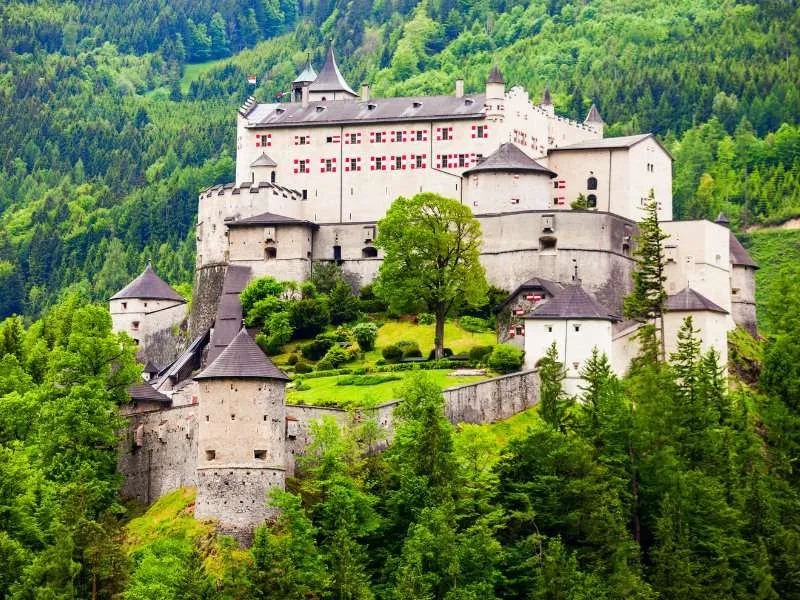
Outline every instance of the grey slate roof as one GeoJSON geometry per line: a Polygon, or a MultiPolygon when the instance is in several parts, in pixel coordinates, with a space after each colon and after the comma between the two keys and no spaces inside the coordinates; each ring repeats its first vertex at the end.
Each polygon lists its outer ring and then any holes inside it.
{"type": "Polygon", "coordinates": [[[227,227],[263,225],[305,225],[317,228],[319,226],[310,221],[297,219],[272,213],[266,212],[260,214],[235,221],[227,223],[227,227]]]}
{"type": "Polygon", "coordinates": [[[200,367],[203,350],[209,341],[210,331],[206,330],[195,338],[183,352],[170,364],[163,369],[155,384],[156,389],[160,389],[166,382],[170,381],[173,385],[188,378],[192,372],[200,367]]]}
{"type": "Polygon", "coordinates": [[[717,312],[727,314],[728,312],[695,290],[688,287],[675,294],[668,297],[665,307],[666,311],[686,312],[695,311],[704,311],[717,312]]]}
{"type": "Polygon", "coordinates": [[[558,294],[562,291],[563,287],[562,285],[554,281],[538,277],[534,277],[519,285],[499,306],[502,307],[506,305],[523,292],[528,291],[542,289],[546,291],[550,296],[554,296],[558,294]]]}
{"type": "Polygon", "coordinates": [[[332,45],[328,49],[325,62],[319,73],[309,86],[309,92],[345,92],[357,96],[344,79],[336,63],[332,45]]]}
{"type": "Polygon", "coordinates": [[[613,314],[590,295],[579,285],[572,284],[567,286],[550,300],[538,306],[523,318],[530,319],[588,319],[618,321],[619,317],[613,314]]]}
{"type": "Polygon", "coordinates": [[[134,383],[127,390],[132,400],[145,400],[161,402],[171,404],[171,399],[155,389],[148,382],[134,383]]]}
{"type": "Polygon", "coordinates": [[[720,212],[714,222],[718,224],[729,228],[730,222],[727,216],[722,212],[720,212]]]}
{"type": "Polygon", "coordinates": [[[484,119],[485,94],[471,94],[460,97],[452,95],[409,97],[379,98],[362,101],[319,101],[311,102],[305,107],[300,103],[290,103],[262,105],[252,111],[249,129],[341,124],[385,123],[427,120],[484,119]]]}
{"type": "Polygon", "coordinates": [[[160,371],[159,370],[154,364],[151,360],[147,360],[143,368],[143,373],[152,374],[156,374],[160,371]]]}
{"type": "Polygon", "coordinates": [[[498,149],[484,159],[474,167],[463,172],[464,176],[474,173],[489,171],[528,172],[537,172],[549,175],[551,178],[556,176],[556,173],[548,169],[533,159],[529,157],[521,150],[511,142],[507,142],[500,145],[498,149]]]}
{"type": "Polygon", "coordinates": [[[585,122],[605,123],[604,122],[596,105],[593,102],[585,120],[585,122]]]}
{"type": "Polygon", "coordinates": [[[589,149],[606,149],[629,148],[643,141],[648,138],[653,137],[653,133],[646,133],[636,135],[617,137],[587,140],[554,149],[556,151],[582,150],[589,149]]]}
{"type": "Polygon", "coordinates": [[[236,336],[220,355],[202,372],[194,378],[199,379],[242,378],[253,379],[269,379],[290,380],[287,376],[272,363],[253,340],[243,327],[236,336]]]}
{"type": "Polygon", "coordinates": [[[754,261],[747,251],[731,231],[729,238],[729,248],[731,264],[738,266],[743,266],[755,268],[759,268],[758,264],[754,261]]]}
{"type": "Polygon", "coordinates": [[[489,76],[486,83],[496,83],[505,84],[504,78],[497,64],[494,64],[490,72],[489,76]]]}
{"type": "Polygon", "coordinates": [[[184,298],[178,294],[175,290],[155,274],[149,262],[144,271],[128,285],[111,297],[112,300],[125,299],[139,299],[170,300],[185,303],[184,298]]]}
{"type": "Polygon", "coordinates": [[[222,294],[217,309],[213,330],[207,354],[207,360],[210,365],[224,350],[234,338],[241,327],[243,315],[239,295],[251,278],[251,272],[250,267],[229,265],[224,276],[222,294]]]}
{"type": "Polygon", "coordinates": [[[270,157],[264,152],[249,165],[252,167],[276,167],[277,163],[270,157]]]}

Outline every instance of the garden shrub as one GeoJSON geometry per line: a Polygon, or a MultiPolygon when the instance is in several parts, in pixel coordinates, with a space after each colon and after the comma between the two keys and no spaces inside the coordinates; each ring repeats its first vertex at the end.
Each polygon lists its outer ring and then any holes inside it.
{"type": "Polygon", "coordinates": [[[485,360],[487,356],[492,352],[494,347],[490,345],[486,346],[479,345],[472,347],[469,351],[468,356],[471,361],[479,362],[485,360]]]}
{"type": "Polygon", "coordinates": [[[435,321],[435,316],[431,313],[420,313],[417,317],[418,324],[423,325],[432,325],[435,321]]]}
{"type": "Polygon", "coordinates": [[[389,362],[393,362],[399,360],[403,355],[403,350],[396,345],[392,344],[387,346],[382,349],[382,355],[385,360],[389,362]]]}
{"type": "Polygon", "coordinates": [[[472,316],[463,316],[459,318],[459,324],[461,328],[469,332],[476,333],[486,331],[488,327],[487,321],[481,318],[472,316]]]}
{"type": "MultiPolygon", "coordinates": [[[[453,353],[452,349],[446,347],[444,348],[443,349],[443,357],[445,358],[453,356],[454,353],[453,353]]],[[[435,348],[429,352],[428,356],[428,360],[434,360],[435,358],[435,348]]]]}
{"type": "Polygon", "coordinates": [[[280,312],[284,309],[283,303],[276,297],[271,296],[256,301],[248,312],[244,313],[246,316],[245,322],[248,327],[262,327],[273,314],[280,312]]]}
{"type": "Polygon", "coordinates": [[[287,364],[290,365],[296,365],[298,362],[299,358],[297,354],[293,353],[292,355],[291,353],[287,359],[287,364]]]}
{"type": "Polygon", "coordinates": [[[376,324],[369,322],[364,322],[354,326],[352,330],[353,335],[359,347],[365,352],[372,350],[374,347],[377,336],[378,328],[376,324]]]}
{"type": "Polygon", "coordinates": [[[311,365],[304,361],[298,360],[295,364],[294,371],[298,374],[303,374],[310,373],[313,369],[311,365]]]}
{"type": "Polygon", "coordinates": [[[324,362],[332,365],[332,368],[338,368],[350,360],[349,356],[345,349],[338,345],[333,345],[327,352],[320,363],[324,362]]]}
{"type": "Polygon", "coordinates": [[[334,370],[333,364],[329,361],[324,358],[318,362],[316,366],[316,371],[330,371],[334,370]]]}
{"type": "Polygon", "coordinates": [[[318,338],[303,345],[300,350],[303,357],[309,360],[315,361],[320,360],[335,343],[333,340],[322,338],[318,338]]]}
{"type": "Polygon", "coordinates": [[[332,324],[339,324],[352,322],[358,318],[360,306],[360,301],[352,292],[350,286],[342,280],[338,280],[327,296],[329,297],[330,316],[332,324]]]}
{"type": "Polygon", "coordinates": [[[326,298],[310,298],[295,301],[290,303],[288,309],[290,320],[295,332],[296,337],[301,338],[311,338],[323,331],[330,321],[330,313],[326,298]]]}
{"type": "Polygon", "coordinates": [[[414,346],[415,347],[410,347],[403,351],[403,359],[414,358],[422,358],[422,353],[418,347],[414,346]]]}
{"type": "Polygon", "coordinates": [[[240,294],[240,300],[243,311],[246,316],[258,301],[270,297],[279,297],[285,289],[285,285],[273,277],[267,276],[254,279],[244,288],[240,294]]]}
{"type": "Polygon", "coordinates": [[[487,361],[490,368],[500,373],[509,373],[519,370],[523,363],[523,352],[512,345],[506,344],[499,344],[494,348],[487,361]]]}
{"type": "Polygon", "coordinates": [[[336,386],[368,386],[379,385],[388,382],[402,380],[401,376],[392,374],[380,375],[375,374],[371,375],[356,375],[352,375],[343,377],[337,381],[336,386]]]}

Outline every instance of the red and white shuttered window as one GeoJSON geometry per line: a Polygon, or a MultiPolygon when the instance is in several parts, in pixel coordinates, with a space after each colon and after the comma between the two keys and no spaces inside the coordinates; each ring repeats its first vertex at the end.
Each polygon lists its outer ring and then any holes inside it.
{"type": "Polygon", "coordinates": [[[294,159],[294,167],[293,171],[295,174],[302,173],[310,173],[311,167],[311,163],[310,159],[294,159]]]}
{"type": "Polygon", "coordinates": [[[402,130],[396,130],[391,132],[391,141],[396,143],[401,142],[405,142],[409,139],[407,137],[409,132],[402,130]]]}
{"type": "Polygon", "coordinates": [[[256,136],[256,140],[255,147],[270,147],[271,145],[272,138],[271,134],[259,134],[256,136]]]}
{"type": "Polygon", "coordinates": [[[562,179],[563,180],[554,180],[553,183],[555,189],[559,191],[554,192],[553,204],[558,206],[566,204],[566,196],[561,194],[566,193],[561,191],[567,188],[566,181],[562,179]]]}
{"type": "Polygon", "coordinates": [[[407,167],[407,162],[408,158],[407,155],[399,155],[395,156],[392,156],[390,162],[390,170],[405,170],[407,167]]]}
{"type": "Polygon", "coordinates": [[[294,135],[294,145],[311,145],[311,135],[294,135]]]}
{"type": "Polygon", "coordinates": [[[488,125],[483,124],[481,125],[471,125],[471,138],[476,139],[484,139],[489,137],[488,133],[489,129],[488,125]]]}
{"type": "Polygon", "coordinates": [[[436,141],[445,141],[454,139],[453,136],[453,127],[440,127],[436,129],[436,141]]]}
{"type": "Polygon", "coordinates": [[[362,143],[362,134],[359,132],[353,132],[344,134],[344,143],[347,145],[353,144],[353,145],[362,143]]]}
{"type": "Polygon", "coordinates": [[[426,154],[410,154],[409,167],[411,169],[425,169],[427,156],[426,154]]]}
{"type": "Polygon", "coordinates": [[[411,142],[418,141],[428,141],[428,130],[421,130],[410,130],[406,132],[406,139],[411,142]]]}
{"type": "Polygon", "coordinates": [[[337,158],[320,158],[320,172],[323,173],[333,172],[334,174],[337,170],[337,158]]]}
{"type": "Polygon", "coordinates": [[[554,189],[566,189],[566,180],[561,179],[563,180],[554,180],[553,183],[554,189]]]}
{"type": "Polygon", "coordinates": [[[374,131],[370,131],[370,143],[386,143],[389,136],[389,132],[374,131]]]}
{"type": "Polygon", "coordinates": [[[437,155],[436,166],[441,169],[448,168],[452,169],[467,168],[473,165],[476,161],[474,153],[467,153],[457,154],[447,154],[437,155]]]}
{"type": "Polygon", "coordinates": [[[361,157],[352,157],[350,158],[346,158],[344,162],[345,172],[357,171],[361,171],[361,157]]]}
{"type": "Polygon", "coordinates": [[[386,156],[374,156],[370,158],[371,163],[370,170],[387,170],[388,161],[386,156]]]}

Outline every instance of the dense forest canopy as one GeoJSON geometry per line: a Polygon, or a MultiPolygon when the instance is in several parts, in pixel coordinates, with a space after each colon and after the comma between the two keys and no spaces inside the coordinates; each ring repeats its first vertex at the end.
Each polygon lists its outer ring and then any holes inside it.
{"type": "Polygon", "coordinates": [[[0,315],[19,313],[36,316],[70,286],[85,290],[94,299],[104,299],[150,260],[171,283],[190,283],[193,274],[196,195],[202,187],[233,178],[234,110],[253,89],[246,82],[250,73],[259,76],[255,96],[268,101],[285,89],[308,54],[319,66],[328,39],[333,39],[345,74],[353,86],[367,80],[379,94],[450,93],[455,77],[464,76],[468,90],[481,90],[491,63],[499,62],[510,84],[524,85],[535,99],[549,83],[558,112],[581,119],[593,100],[600,106],[611,135],[652,130],[662,137],[675,156],[675,216],[709,217],[724,209],[738,226],[777,221],[799,214],[800,148],[800,13],[796,2],[677,1],[657,4],[643,0],[544,1],[452,0],[357,2],[273,0],[211,2],[61,2],[33,0],[0,6],[0,207],[0,281],[7,292],[0,300],[0,315]]]}

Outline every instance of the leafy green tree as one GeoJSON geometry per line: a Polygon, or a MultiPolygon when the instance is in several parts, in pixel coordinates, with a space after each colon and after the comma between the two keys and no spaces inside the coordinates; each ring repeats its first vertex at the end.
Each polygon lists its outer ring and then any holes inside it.
{"type": "Polygon", "coordinates": [[[338,280],[328,294],[331,319],[331,324],[338,325],[351,322],[357,319],[359,314],[359,300],[352,292],[349,285],[342,280],[338,280]]]}
{"type": "Polygon", "coordinates": [[[484,269],[478,260],[482,241],[479,223],[467,207],[454,200],[430,193],[423,193],[410,198],[398,198],[379,222],[376,244],[385,250],[385,257],[381,265],[375,291],[391,306],[399,310],[411,310],[421,303],[436,316],[435,335],[435,358],[443,358],[445,318],[461,305],[480,306],[485,300],[487,286],[484,269]]]}

